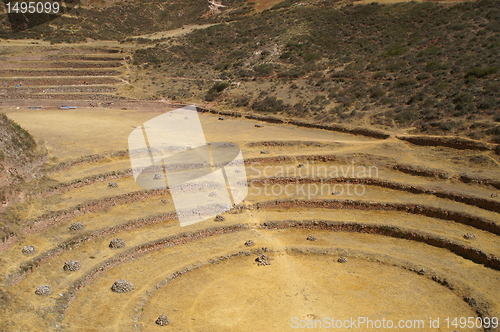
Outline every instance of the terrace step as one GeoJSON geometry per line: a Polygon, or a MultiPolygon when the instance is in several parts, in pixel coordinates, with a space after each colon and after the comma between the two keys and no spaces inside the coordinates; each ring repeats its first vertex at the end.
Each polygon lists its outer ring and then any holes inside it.
{"type": "Polygon", "coordinates": [[[30,87],[30,88],[25,87],[17,88],[0,88],[0,94],[6,94],[12,97],[19,95],[23,95],[28,94],[31,96],[36,94],[57,93],[97,93],[116,92],[117,88],[115,87],[99,85],[82,85],[80,86],[55,86],[35,88],[30,87]]]}
{"type": "Polygon", "coordinates": [[[37,69],[44,68],[106,68],[117,68],[123,66],[123,63],[119,61],[87,61],[71,62],[65,61],[60,63],[58,58],[57,61],[4,61],[0,62],[0,69],[26,69],[33,68],[37,69]]]}
{"type": "MultiPolygon", "coordinates": [[[[37,77],[23,78],[21,88],[37,86],[43,87],[54,86],[79,86],[83,85],[86,80],[88,85],[106,85],[123,83],[123,81],[115,77],[80,77],[37,77]]],[[[0,78],[0,87],[14,87],[20,83],[21,83],[19,79],[11,78],[0,78]]]]}
{"type": "Polygon", "coordinates": [[[122,100],[128,99],[125,97],[108,94],[97,93],[93,94],[83,93],[80,94],[76,93],[54,93],[50,94],[21,94],[12,96],[8,95],[0,95],[0,100],[7,102],[8,101],[15,101],[20,100],[24,101],[31,100],[92,100],[100,101],[107,100],[105,101],[122,100]]]}
{"type": "Polygon", "coordinates": [[[104,70],[100,68],[94,69],[56,69],[24,70],[20,69],[10,70],[0,70],[0,77],[11,77],[15,78],[32,77],[59,77],[92,76],[116,76],[120,75],[123,71],[115,70],[104,70]]]}

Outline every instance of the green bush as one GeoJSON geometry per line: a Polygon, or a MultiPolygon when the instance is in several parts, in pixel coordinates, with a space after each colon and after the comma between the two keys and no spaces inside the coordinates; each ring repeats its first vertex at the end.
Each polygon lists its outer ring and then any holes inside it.
{"type": "Polygon", "coordinates": [[[226,82],[216,82],[208,91],[204,98],[207,101],[212,101],[216,99],[226,88],[230,86],[230,83],[226,82]]]}
{"type": "Polygon", "coordinates": [[[230,83],[226,82],[216,82],[212,88],[210,89],[213,90],[215,92],[219,93],[226,89],[226,88],[230,86],[230,83]]]}
{"type": "Polygon", "coordinates": [[[251,99],[250,97],[246,96],[238,96],[233,102],[233,104],[237,107],[244,107],[248,106],[251,99]]]}
{"type": "Polygon", "coordinates": [[[387,72],[383,71],[380,71],[373,74],[372,78],[375,79],[383,79],[387,77],[387,72]]]}
{"type": "Polygon", "coordinates": [[[411,124],[413,122],[418,119],[419,115],[417,111],[408,109],[407,110],[403,110],[397,113],[394,117],[395,121],[401,124],[406,126],[411,124]]]}
{"type": "Polygon", "coordinates": [[[387,93],[378,85],[376,86],[374,86],[369,89],[370,94],[370,98],[374,99],[378,99],[384,96],[387,93]]]}
{"type": "Polygon", "coordinates": [[[499,68],[500,67],[494,66],[484,67],[474,67],[470,69],[466,72],[465,77],[466,78],[473,76],[477,77],[478,78],[483,78],[487,76],[498,72],[499,68]]]}
{"type": "Polygon", "coordinates": [[[304,60],[307,62],[313,62],[321,59],[321,55],[318,53],[306,53],[304,56],[304,60]]]}
{"type": "Polygon", "coordinates": [[[465,94],[460,94],[453,99],[453,104],[455,105],[455,109],[460,110],[470,110],[472,106],[474,98],[471,94],[463,93],[465,94]]]}
{"type": "Polygon", "coordinates": [[[425,70],[429,72],[433,72],[439,70],[444,70],[448,69],[448,66],[445,64],[441,62],[436,60],[433,60],[426,63],[425,70]]]}
{"type": "Polygon", "coordinates": [[[341,71],[334,71],[331,73],[331,77],[334,78],[355,78],[358,73],[357,71],[351,70],[343,70],[341,71]]]}
{"type": "Polygon", "coordinates": [[[400,88],[407,87],[411,87],[417,85],[417,81],[415,79],[411,78],[400,78],[402,79],[398,79],[395,83],[395,86],[400,88]]]}
{"type": "Polygon", "coordinates": [[[285,108],[283,101],[273,96],[269,96],[265,98],[265,99],[257,101],[251,106],[252,109],[258,112],[265,113],[275,113],[283,111],[285,108]]]}
{"type": "Polygon", "coordinates": [[[306,73],[307,72],[300,67],[294,67],[289,70],[278,73],[278,77],[283,78],[298,78],[304,76],[306,73]]]}
{"type": "Polygon", "coordinates": [[[266,64],[262,64],[254,66],[255,75],[258,76],[262,77],[263,76],[268,76],[272,74],[273,73],[273,69],[272,65],[265,63],[266,64]]]}
{"type": "Polygon", "coordinates": [[[399,56],[406,52],[407,48],[401,45],[398,44],[390,46],[387,50],[385,55],[393,57],[395,56],[399,56]]]}
{"type": "Polygon", "coordinates": [[[403,70],[406,66],[407,68],[407,62],[403,60],[399,60],[390,63],[386,65],[386,70],[390,72],[397,72],[403,70]]]}

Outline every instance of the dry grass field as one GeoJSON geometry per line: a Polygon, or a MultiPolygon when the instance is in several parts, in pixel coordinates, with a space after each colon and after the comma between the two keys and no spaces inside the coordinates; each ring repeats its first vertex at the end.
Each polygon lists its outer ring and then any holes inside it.
{"type": "MultiPolygon", "coordinates": [[[[101,49],[97,44],[84,49],[45,49],[45,55],[35,59],[38,47],[24,53],[24,66],[16,65],[16,54],[7,55],[0,69],[1,109],[47,147],[49,155],[38,187],[27,193],[27,199],[5,211],[19,218],[15,238],[1,246],[0,267],[0,331],[291,331],[329,320],[367,319],[375,322],[392,321],[395,328],[358,325],[358,331],[497,331],[500,314],[500,198],[500,156],[491,149],[480,150],[418,145],[394,136],[380,138],[209,113],[199,113],[207,142],[233,142],[240,146],[245,162],[249,189],[248,198],[223,215],[222,221],[212,219],[180,228],[169,189],[145,190],[136,185],[130,169],[127,140],[133,128],[176,107],[165,102],[139,104],[117,95],[114,89],[127,83],[127,49],[113,48],[101,49]],[[128,293],[112,292],[113,283],[122,278],[134,285],[128,293]],[[497,322],[496,326],[461,326],[460,318],[497,322]],[[52,66],[62,59],[76,63],[71,72],[52,66]],[[126,246],[110,249],[112,239],[123,239],[126,246]],[[165,327],[154,322],[164,314],[171,322],[165,327]],[[51,293],[39,296],[38,286],[50,285],[51,293]],[[78,268],[62,269],[67,263],[77,261],[78,268]],[[77,109],[58,109],[56,105],[76,105],[77,109]],[[71,86],[94,90],[67,91],[71,86]],[[27,245],[35,247],[32,253],[22,252],[27,245]],[[84,224],[84,228],[74,229],[76,223],[84,224]],[[396,327],[401,320],[408,328],[396,327]],[[30,77],[15,74],[24,70],[30,77]],[[50,67],[51,75],[40,73],[50,67]],[[57,87],[59,92],[42,92],[57,87]]],[[[329,330],[325,325],[315,325],[318,331],[329,330]]],[[[354,330],[344,327],[338,331],[354,330]]]]}
{"type": "Polygon", "coordinates": [[[451,331],[443,321],[446,317],[498,317],[500,313],[499,291],[498,198],[489,197],[496,189],[487,182],[498,178],[498,168],[470,163],[477,158],[499,162],[494,153],[417,146],[395,139],[375,139],[321,130],[266,123],[260,128],[254,126],[262,122],[235,118],[220,121],[216,115],[200,114],[208,141],[231,141],[240,144],[246,161],[250,188],[248,197],[238,209],[226,213],[224,222],[207,221],[181,228],[175,218],[172,200],[168,191],[148,192],[136,186],[130,173],[127,154],[113,157],[111,153],[127,149],[127,137],[132,128],[166,111],[105,109],[31,110],[3,109],[13,119],[46,144],[51,156],[48,167],[96,153],[104,158],[53,171],[48,176],[60,184],[60,188],[16,206],[27,226],[15,243],[3,251],[1,260],[2,290],[6,300],[1,329],[8,331],[45,330],[88,331],[209,331],[294,331],[292,318],[307,319],[364,317],[393,320],[422,319],[428,324],[429,317],[441,317],[440,331],[451,331]],[[312,184],[332,182],[338,185],[335,190],[347,189],[342,174],[333,179],[323,170],[344,169],[352,165],[378,168],[370,179],[394,184],[392,188],[378,184],[363,184],[363,194],[322,192],[314,194],[312,184]],[[399,164],[447,173],[448,178],[412,175],[394,169],[399,164]],[[125,279],[135,286],[132,292],[121,294],[112,292],[111,287],[117,279],[125,279]],[[258,266],[254,260],[260,251],[271,257],[270,265],[258,266]],[[81,269],[70,273],[62,268],[67,261],[80,261],[81,269]],[[126,247],[112,250],[107,246],[113,238],[124,238],[126,247]],[[458,177],[465,172],[471,177],[484,179],[483,183],[462,183],[458,177]],[[163,328],[154,323],[160,314],[168,316],[172,323],[163,328]],[[35,295],[39,285],[49,285],[53,293],[48,296],[35,295]],[[308,191],[300,192],[294,178],[309,182],[308,191]],[[84,180],[113,171],[117,174],[93,182],[84,180]],[[37,252],[31,256],[21,253],[25,245],[33,245],[37,252]],[[82,222],[86,229],[72,232],[68,228],[75,222],[82,222]],[[466,204],[459,197],[474,197],[478,202],[466,204]],[[479,201],[495,204],[496,208],[482,208],[479,201]],[[402,209],[404,205],[421,207],[421,211],[402,209]],[[411,192],[408,187],[420,188],[423,193],[411,192]],[[109,188],[107,183],[116,181],[119,187],[109,188]],[[248,247],[243,244],[252,239],[256,245],[248,247]],[[348,258],[346,263],[336,262],[340,256],[348,258]],[[78,187],[65,186],[80,179],[78,187]],[[475,239],[463,238],[468,233],[475,234],[475,239]],[[314,235],[317,241],[307,241],[308,235],[314,235]],[[445,193],[453,193],[457,197],[444,197],[445,193]],[[287,191],[279,190],[288,184],[287,191]]]}

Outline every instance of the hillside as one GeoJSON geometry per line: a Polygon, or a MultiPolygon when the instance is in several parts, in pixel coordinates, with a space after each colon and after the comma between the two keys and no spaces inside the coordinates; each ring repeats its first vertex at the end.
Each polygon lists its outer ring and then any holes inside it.
{"type": "MultiPolygon", "coordinates": [[[[147,1],[143,0],[137,1],[128,0],[124,1],[93,1],[66,1],[57,15],[46,16],[42,18],[38,15],[31,17],[16,16],[13,24],[7,14],[5,6],[0,6],[0,38],[13,39],[19,39],[30,38],[46,40],[56,43],[67,42],[73,43],[84,41],[88,38],[99,40],[122,40],[130,36],[178,28],[186,24],[218,22],[218,18],[211,16],[203,17],[209,9],[209,2],[194,0],[183,0],[171,3],[159,0],[147,1]],[[26,17],[28,22],[32,18],[38,18],[39,24],[26,29],[22,24],[26,17]]],[[[224,4],[228,6],[236,6],[244,1],[238,0],[225,0],[224,4]]]]}
{"type": "Polygon", "coordinates": [[[373,126],[391,131],[446,135],[465,135],[471,138],[500,142],[500,81],[500,41],[499,36],[500,6],[498,1],[484,1],[446,6],[429,2],[386,5],[375,4],[337,7],[332,0],[308,5],[297,1],[285,1],[262,13],[246,17],[235,22],[210,27],[170,41],[136,51],[134,64],[138,65],[137,76],[150,78],[149,95],[166,98],[195,99],[201,94],[192,88],[187,94],[185,86],[177,89],[166,77],[217,78],[227,83],[206,87],[201,98],[222,108],[248,107],[259,113],[280,114],[287,117],[306,118],[322,123],[344,123],[373,126]]]}
{"type": "MultiPolygon", "coordinates": [[[[0,200],[1,202],[0,211],[4,211],[6,207],[10,206],[17,202],[23,195],[21,188],[23,183],[36,177],[36,172],[38,168],[43,162],[46,156],[46,152],[43,146],[39,145],[30,134],[15,122],[10,119],[4,114],[0,112],[0,200]]],[[[2,236],[9,233],[9,229],[4,220],[0,220],[0,233],[2,236]]]]}
{"type": "Polygon", "coordinates": [[[11,30],[5,15],[0,28],[0,38],[35,38],[57,43],[73,43],[91,40],[114,40],[129,48],[135,48],[130,61],[130,83],[117,91],[120,96],[141,99],[168,99],[183,103],[209,104],[218,109],[240,110],[303,119],[322,124],[338,123],[350,126],[372,127],[400,134],[409,133],[413,134],[459,136],[496,143],[500,143],[500,5],[498,1],[488,0],[450,4],[438,4],[433,2],[382,4],[358,4],[328,0],[251,2],[226,0],[216,12],[210,11],[208,3],[191,0],[168,4],[156,1],[88,1],[68,9],[68,13],[48,23],[17,32],[11,30]]]}

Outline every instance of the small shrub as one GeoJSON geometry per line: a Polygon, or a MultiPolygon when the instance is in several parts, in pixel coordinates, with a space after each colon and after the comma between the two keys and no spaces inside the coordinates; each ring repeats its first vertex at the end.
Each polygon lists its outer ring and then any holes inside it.
{"type": "Polygon", "coordinates": [[[419,115],[417,111],[413,110],[403,110],[395,115],[394,119],[399,123],[403,125],[409,125],[414,121],[418,119],[419,115]]]}
{"type": "Polygon", "coordinates": [[[371,87],[369,90],[370,94],[370,98],[374,99],[378,99],[384,96],[386,93],[381,87],[377,85],[378,86],[371,87]]]}
{"type": "Polygon", "coordinates": [[[386,54],[388,56],[397,56],[401,55],[406,52],[406,47],[397,44],[391,46],[387,49],[386,54]]]}
{"type": "Polygon", "coordinates": [[[240,96],[235,99],[233,103],[236,107],[243,107],[248,106],[251,99],[250,97],[246,96],[240,96]]]}
{"type": "Polygon", "coordinates": [[[430,78],[431,76],[430,74],[426,73],[419,73],[418,75],[417,73],[416,79],[419,80],[425,80],[430,78]]]}
{"type": "Polygon", "coordinates": [[[465,78],[468,78],[472,76],[479,78],[483,78],[487,76],[498,72],[499,68],[500,67],[495,66],[491,66],[489,67],[484,67],[486,68],[480,67],[474,67],[468,70],[465,75],[465,78]]]}
{"type": "Polygon", "coordinates": [[[273,96],[269,96],[271,97],[266,97],[265,99],[258,101],[257,101],[251,106],[253,110],[263,113],[274,113],[282,111],[285,108],[282,100],[278,99],[273,96]]]}
{"type": "Polygon", "coordinates": [[[216,82],[208,91],[206,95],[205,96],[205,100],[208,101],[212,101],[216,99],[222,92],[224,90],[231,85],[227,82],[216,82]]]}
{"type": "Polygon", "coordinates": [[[332,72],[331,77],[334,78],[355,78],[358,73],[357,71],[353,70],[341,70],[343,71],[338,71],[332,72]]]}
{"type": "Polygon", "coordinates": [[[255,75],[258,76],[268,76],[272,74],[273,73],[273,69],[272,65],[266,63],[264,64],[254,66],[255,75]]]}
{"type": "Polygon", "coordinates": [[[387,77],[387,73],[384,71],[380,71],[373,74],[372,78],[375,79],[383,79],[387,77]]]}
{"type": "Polygon", "coordinates": [[[214,92],[218,92],[219,93],[226,89],[226,88],[230,86],[230,83],[226,82],[216,82],[212,88],[211,88],[214,92]]]}
{"type": "Polygon", "coordinates": [[[417,81],[415,79],[411,78],[401,78],[403,79],[398,79],[395,83],[395,87],[402,88],[407,87],[411,87],[417,85],[417,81]]]}
{"type": "Polygon", "coordinates": [[[390,72],[396,72],[400,71],[406,67],[407,65],[406,61],[400,60],[398,61],[397,61],[390,63],[386,66],[386,70],[390,72]]]}
{"type": "Polygon", "coordinates": [[[313,62],[321,59],[321,55],[318,53],[306,53],[304,56],[305,63],[306,62],[313,62]]]}
{"type": "Polygon", "coordinates": [[[241,78],[253,77],[254,75],[254,71],[246,69],[240,69],[236,71],[236,76],[240,77],[241,78]]]}
{"type": "Polygon", "coordinates": [[[447,65],[436,60],[433,60],[426,63],[425,70],[429,72],[433,72],[439,70],[444,70],[448,69],[448,67],[447,65]]]}
{"type": "Polygon", "coordinates": [[[460,110],[468,110],[472,107],[473,99],[474,99],[472,95],[470,94],[464,93],[466,94],[460,94],[453,99],[453,104],[455,105],[455,109],[460,110]]]}
{"type": "Polygon", "coordinates": [[[304,76],[306,73],[307,72],[300,67],[294,67],[289,70],[281,72],[278,75],[278,77],[283,78],[298,78],[304,76]]]}

